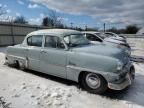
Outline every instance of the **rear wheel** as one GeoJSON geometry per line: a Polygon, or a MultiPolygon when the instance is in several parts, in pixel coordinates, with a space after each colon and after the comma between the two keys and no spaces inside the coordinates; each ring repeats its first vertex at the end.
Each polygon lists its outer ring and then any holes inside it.
{"type": "Polygon", "coordinates": [[[25,66],[23,62],[19,61],[19,69],[24,70],[25,70],[25,66]]]}
{"type": "Polygon", "coordinates": [[[17,60],[16,62],[15,60],[14,67],[19,69],[21,70],[24,70],[25,68],[24,64],[23,63],[23,62],[17,60]]]}
{"type": "Polygon", "coordinates": [[[100,75],[94,73],[86,72],[83,74],[82,73],[81,83],[82,87],[88,91],[92,93],[99,94],[100,94],[106,91],[107,87],[107,83],[105,79],[100,75]]]}

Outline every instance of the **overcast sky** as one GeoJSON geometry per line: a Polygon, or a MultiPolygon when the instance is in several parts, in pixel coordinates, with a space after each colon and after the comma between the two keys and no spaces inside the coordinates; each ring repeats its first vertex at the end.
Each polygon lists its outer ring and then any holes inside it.
{"type": "Polygon", "coordinates": [[[72,22],[76,25],[83,26],[86,24],[89,26],[100,26],[104,23],[108,24],[112,23],[114,24],[118,24],[118,26],[123,26],[129,24],[144,24],[144,0],[0,0],[0,6],[4,7],[8,14],[0,17],[1,21],[5,16],[5,18],[9,16],[9,18],[18,16],[22,15],[25,16],[28,21],[32,24],[41,24],[41,19],[45,16],[49,14],[51,10],[56,10],[58,15],[62,18],[64,23],[68,25],[72,22]]]}

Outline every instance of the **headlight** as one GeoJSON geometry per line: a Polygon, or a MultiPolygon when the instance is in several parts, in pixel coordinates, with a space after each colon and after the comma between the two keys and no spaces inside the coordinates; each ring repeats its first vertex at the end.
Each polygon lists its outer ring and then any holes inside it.
{"type": "Polygon", "coordinates": [[[117,64],[117,70],[121,70],[123,66],[123,63],[119,61],[117,64]]]}

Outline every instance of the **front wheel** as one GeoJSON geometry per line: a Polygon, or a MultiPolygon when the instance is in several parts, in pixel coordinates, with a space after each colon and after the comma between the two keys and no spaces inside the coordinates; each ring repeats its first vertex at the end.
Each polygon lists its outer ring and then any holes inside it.
{"type": "Polygon", "coordinates": [[[98,94],[100,94],[106,91],[107,87],[107,83],[105,79],[100,75],[93,73],[85,72],[82,76],[81,80],[81,84],[83,88],[91,93],[98,94]]]}

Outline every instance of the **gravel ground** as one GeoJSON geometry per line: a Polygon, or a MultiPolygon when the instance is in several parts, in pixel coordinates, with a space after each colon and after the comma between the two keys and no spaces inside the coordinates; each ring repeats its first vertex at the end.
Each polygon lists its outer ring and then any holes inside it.
{"type": "MultiPolygon", "coordinates": [[[[23,71],[4,65],[4,56],[5,48],[0,48],[0,96],[4,97],[4,101],[8,104],[11,103],[9,107],[16,108],[81,108],[90,108],[88,107],[95,108],[105,108],[109,107],[114,108],[144,108],[144,64],[140,63],[134,63],[134,65],[136,69],[136,77],[133,85],[129,88],[125,90],[121,91],[117,91],[109,90],[105,93],[102,95],[96,95],[85,92],[87,91],[82,91],[76,83],[62,79],[43,74],[37,73],[39,72],[27,71],[23,71]]],[[[1,100],[0,103],[0,108],[4,108],[1,105],[1,100]]]]}

